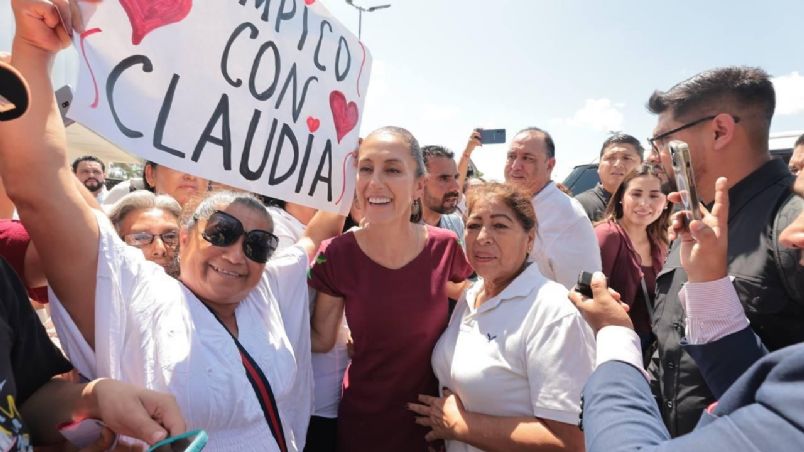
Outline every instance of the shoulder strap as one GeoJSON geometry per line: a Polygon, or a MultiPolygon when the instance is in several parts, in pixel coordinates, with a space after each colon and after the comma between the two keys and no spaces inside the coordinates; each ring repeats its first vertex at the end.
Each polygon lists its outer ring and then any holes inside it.
{"type": "Polygon", "coordinates": [[[208,306],[204,305],[221,325],[230,335],[235,343],[241,356],[241,360],[247,377],[257,397],[267,423],[275,440],[281,452],[288,452],[278,408],[269,382],[262,370],[234,335],[228,329],[218,317],[208,306]]]}
{"type": "Polygon", "coordinates": [[[804,208],[804,200],[795,194],[791,192],[784,200],[776,211],[773,222],[772,229],[772,251],[775,264],[784,288],[788,296],[792,299],[804,304],[804,294],[794,281],[796,271],[791,273],[788,269],[797,267],[796,255],[783,247],[778,240],[783,230],[797,218],[804,208]]]}

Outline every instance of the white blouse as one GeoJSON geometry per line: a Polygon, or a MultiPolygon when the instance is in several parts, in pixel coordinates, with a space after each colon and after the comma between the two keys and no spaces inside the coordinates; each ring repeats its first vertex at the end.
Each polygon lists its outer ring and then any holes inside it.
{"type": "MultiPolygon", "coordinates": [[[[475,308],[475,301],[483,285],[482,279],[477,281],[457,304],[447,328],[435,346],[432,357],[432,366],[442,388],[448,388],[460,398],[466,410],[501,417],[535,417],[573,424],[579,421],[581,390],[594,368],[595,341],[592,331],[568,299],[566,288],[544,277],[536,264],[531,264],[499,294],[475,308]]],[[[446,449],[451,452],[480,450],[463,443],[448,440],[446,449]]]]}
{"type": "MultiPolygon", "coordinates": [[[[89,379],[107,377],[174,394],[190,429],[205,429],[209,436],[208,451],[278,450],[252,387],[246,376],[237,346],[227,331],[189,289],[165,273],[161,267],[145,260],[140,250],[128,246],[121,241],[106,217],[96,211],[100,233],[95,311],[95,348],[93,352],[57,298],[53,297],[53,318],[67,354],[80,373],[89,379]]],[[[307,309],[307,253],[299,247],[292,247],[269,261],[259,283],[235,309],[240,341],[268,378],[278,406],[289,450],[302,450],[311,409],[309,399],[312,391],[310,380],[300,385],[298,379],[309,379],[310,361],[309,323],[305,321],[307,309]]]]}

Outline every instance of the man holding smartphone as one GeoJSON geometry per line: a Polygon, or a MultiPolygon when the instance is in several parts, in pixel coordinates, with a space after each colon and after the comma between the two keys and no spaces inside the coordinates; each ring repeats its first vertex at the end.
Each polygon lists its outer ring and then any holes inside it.
{"type": "MultiPolygon", "coordinates": [[[[659,116],[653,137],[649,139],[654,152],[659,153],[668,174],[672,174],[668,144],[673,139],[688,143],[699,200],[709,206],[714,200],[716,178],[728,178],[730,203],[729,214],[728,272],[753,329],[770,351],[804,341],[804,267],[798,266],[798,254],[779,245],[775,237],[801,213],[803,201],[791,194],[790,189],[794,178],[781,160],[771,159],[768,149],[769,130],[775,106],[775,92],[767,73],[758,68],[726,67],[703,72],[664,91],[656,91],[649,100],[648,109],[659,116]]],[[[715,401],[694,361],[681,347],[687,316],[679,299],[679,293],[688,278],[681,264],[678,240],[671,248],[664,267],[658,276],[653,329],[657,337],[658,349],[649,368],[664,420],[671,434],[677,436],[692,431],[706,406],[715,401]]]]}

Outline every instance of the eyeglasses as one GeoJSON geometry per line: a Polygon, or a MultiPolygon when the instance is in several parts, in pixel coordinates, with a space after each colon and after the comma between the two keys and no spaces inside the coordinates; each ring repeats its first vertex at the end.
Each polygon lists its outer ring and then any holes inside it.
{"type": "MultiPolygon", "coordinates": [[[[678,132],[697,125],[703,122],[714,119],[717,115],[709,115],[711,116],[704,117],[668,131],[647,139],[651,146],[654,153],[659,153],[660,149],[664,146],[663,140],[671,135],[678,132]]],[[[736,123],[740,120],[736,117],[734,117],[736,123]]]]}
{"type": "Polygon", "coordinates": [[[235,243],[241,236],[246,235],[243,244],[243,250],[246,257],[258,263],[266,263],[278,246],[278,238],[270,232],[256,229],[246,232],[241,222],[235,217],[225,212],[217,210],[208,219],[202,235],[204,239],[214,246],[221,247],[228,247],[235,243]]]}
{"type": "Polygon", "coordinates": [[[127,234],[122,237],[127,244],[133,246],[140,248],[150,245],[156,237],[159,237],[166,247],[174,248],[178,245],[179,239],[179,235],[177,230],[171,230],[173,231],[168,231],[161,234],[155,234],[144,231],[127,234]]]}

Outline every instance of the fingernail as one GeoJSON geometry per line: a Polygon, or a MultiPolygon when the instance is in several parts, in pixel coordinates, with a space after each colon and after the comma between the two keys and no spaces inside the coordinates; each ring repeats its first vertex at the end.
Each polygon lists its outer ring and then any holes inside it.
{"type": "Polygon", "coordinates": [[[167,432],[163,430],[162,431],[158,431],[154,432],[151,436],[150,443],[153,444],[162,440],[166,438],[167,434],[167,432]]]}

